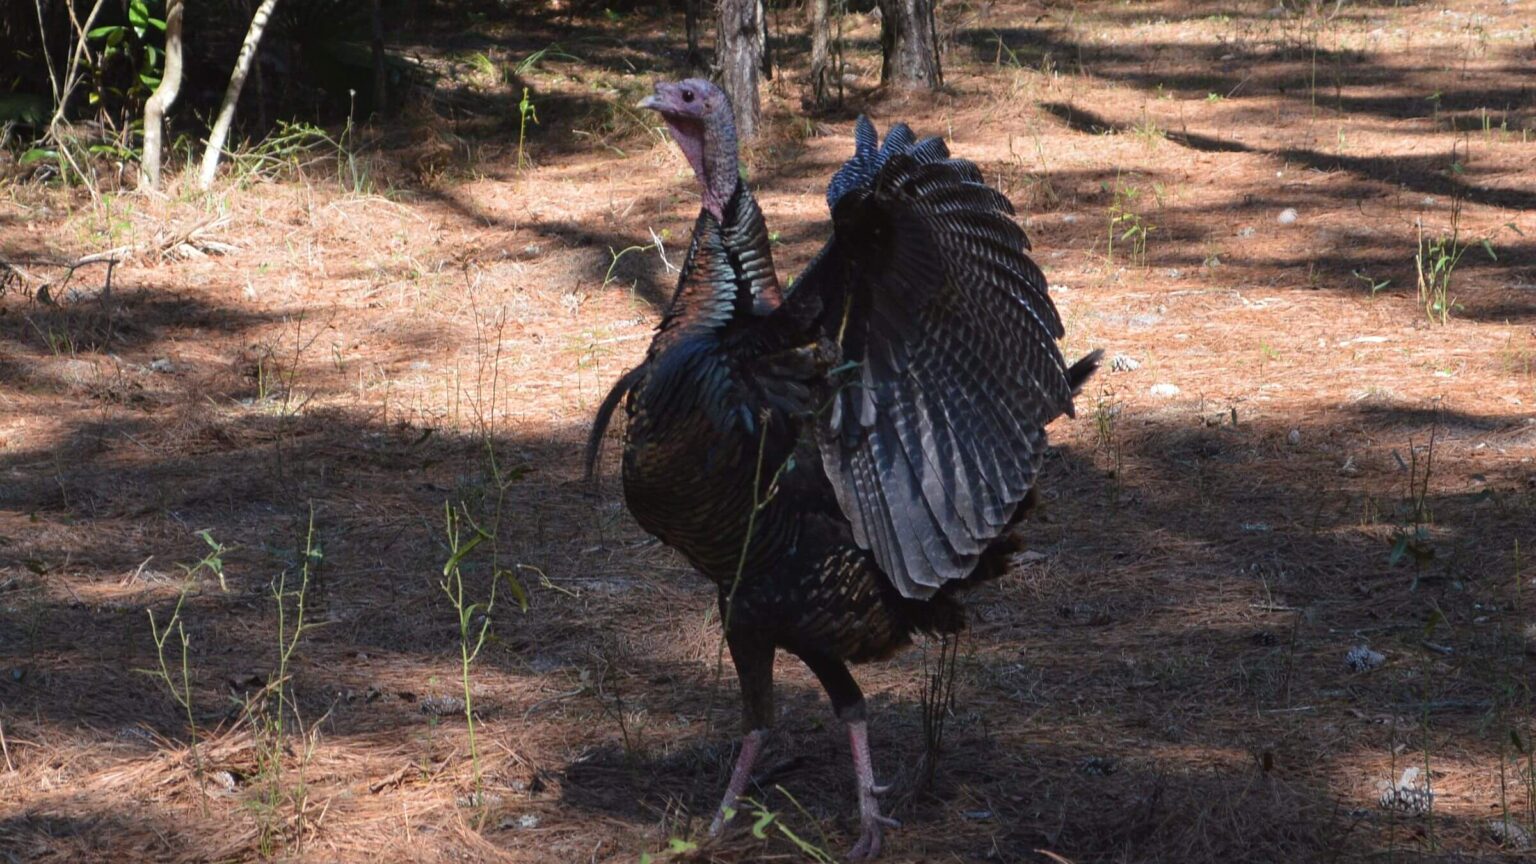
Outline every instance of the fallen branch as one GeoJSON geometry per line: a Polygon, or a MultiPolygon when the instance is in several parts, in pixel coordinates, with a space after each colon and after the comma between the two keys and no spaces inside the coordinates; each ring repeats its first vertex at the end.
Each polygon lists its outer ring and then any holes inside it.
{"type": "Polygon", "coordinates": [[[229,216],[206,218],[188,227],[163,229],[151,240],[145,243],[120,246],[84,255],[74,259],[27,258],[9,259],[0,257],[0,286],[11,278],[36,286],[36,295],[44,304],[52,304],[54,299],[49,292],[56,284],[60,290],[68,284],[76,270],[90,265],[103,263],[109,265],[108,284],[112,267],[140,256],[153,255],[157,260],[199,258],[212,254],[225,255],[238,251],[239,247],[211,238],[207,234],[228,224],[229,216]],[[45,279],[27,271],[23,266],[60,268],[65,271],[61,279],[45,279]]]}

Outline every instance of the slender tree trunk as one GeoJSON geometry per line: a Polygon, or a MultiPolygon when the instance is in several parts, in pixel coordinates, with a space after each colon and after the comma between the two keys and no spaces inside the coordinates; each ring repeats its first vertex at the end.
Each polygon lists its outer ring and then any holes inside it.
{"type": "Polygon", "coordinates": [[[935,89],[943,84],[938,54],[933,0],[878,0],[881,13],[882,83],[890,83],[899,87],[935,89]]]}
{"type": "Polygon", "coordinates": [[[278,0],[263,0],[254,15],[238,56],[202,161],[199,179],[200,187],[205,190],[210,188],[215,177],[219,160],[245,80],[255,58],[261,38],[278,0]]]}
{"type": "Polygon", "coordinates": [[[766,5],[767,0],[758,0],[758,15],[761,26],[758,33],[760,66],[763,79],[772,81],[773,76],[773,57],[769,23],[766,5]]]}
{"type": "Polygon", "coordinates": [[[162,159],[164,115],[178,97],[182,76],[183,39],[182,35],[185,0],[167,0],[166,17],[164,67],[161,81],[145,105],[145,116],[143,157],[141,165],[140,188],[159,190],[162,159]]]}
{"type": "Polygon", "coordinates": [[[388,115],[388,107],[384,39],[383,19],[380,0],[372,0],[371,6],[373,79],[373,112],[376,117],[384,117],[388,115]]]}
{"type": "Polygon", "coordinates": [[[687,43],[687,53],[686,62],[689,68],[696,71],[704,68],[705,64],[699,44],[699,35],[702,0],[684,0],[685,12],[685,23],[687,43]]]}
{"type": "Polygon", "coordinates": [[[722,87],[732,102],[738,136],[742,141],[756,137],[760,117],[759,78],[763,49],[764,20],[762,0],[719,0],[716,61],[719,66],[722,87]]]}
{"type": "Polygon", "coordinates": [[[830,0],[811,0],[812,13],[811,40],[812,44],[811,65],[811,86],[814,106],[819,109],[827,106],[830,101],[832,68],[831,64],[830,0]]]}

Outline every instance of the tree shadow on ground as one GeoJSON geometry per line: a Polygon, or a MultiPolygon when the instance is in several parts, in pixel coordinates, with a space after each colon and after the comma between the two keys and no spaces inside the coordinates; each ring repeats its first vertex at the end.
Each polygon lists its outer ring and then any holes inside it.
{"type": "MultiPolygon", "coordinates": [[[[1012,577],[974,589],[950,753],[934,796],[911,804],[907,840],[943,854],[970,854],[995,841],[1022,857],[1039,844],[1094,860],[1141,848],[1182,849],[1187,861],[1307,859],[1344,841],[1336,802],[1359,799],[1360,777],[1331,766],[1389,752],[1395,740],[1372,716],[1428,714],[1474,758],[1492,757],[1508,667],[1486,621],[1511,614],[1503,596],[1513,547],[1536,523],[1536,485],[1514,459],[1484,466],[1482,451],[1536,447],[1536,431],[1522,414],[1468,413],[1390,397],[1312,406],[1295,420],[1195,401],[1117,406],[1091,390],[1078,402],[1083,424],[1048,464],[1041,512],[1023,530],[1035,558],[1020,561],[1012,577]],[[1452,667],[1425,696],[1418,660],[1429,605],[1451,629],[1452,667]],[[1405,660],[1371,677],[1350,677],[1338,658],[1366,631],[1375,646],[1405,660]],[[1393,544],[1414,528],[1415,510],[1434,513],[1427,540],[1436,554],[1412,565],[1392,561],[1393,544]],[[1440,481],[1414,502],[1411,469],[1434,428],[1440,481]],[[1190,620],[1189,597],[1225,598],[1246,614],[1190,620]],[[1267,779],[1262,753],[1296,773],[1267,779]],[[1255,826],[1264,807],[1286,818],[1255,826]],[[1312,737],[1321,716],[1337,734],[1312,737]]],[[[291,672],[298,705],[340,742],[378,733],[428,737],[441,718],[424,707],[453,689],[439,677],[457,661],[456,613],[441,596],[444,502],[463,502],[483,515],[495,484],[485,453],[517,479],[506,487],[505,549],[549,582],[523,571],[535,611],[497,618],[483,717],[522,730],[548,723],[576,745],[541,748],[541,770],[566,784],[550,802],[644,826],[670,811],[709,812],[734,739],[735,681],[713,679],[712,651],[678,644],[707,632],[713,589],[644,537],[619,511],[610,456],[600,496],[578,481],[585,423],[523,419],[482,434],[385,416],[370,405],[314,408],[257,393],[219,358],[191,359],[179,371],[134,371],[143,382],[181,374],[198,387],[59,416],[50,435],[0,452],[0,602],[18,626],[0,627],[0,704],[29,729],[110,741],[144,728],[174,742],[190,736],[176,704],[135,670],[157,666],[144,609],[168,620],[187,564],[205,555],[200,529],[227,545],[228,592],[204,578],[185,607],[195,660],[195,715],[204,728],[234,723],[251,678],[275,664],[273,582],[302,571],[310,516],[325,547],[308,608],[316,624],[291,672]],[[634,745],[625,729],[639,708],[654,718],[634,745]],[[158,411],[198,390],[188,411],[158,411]]],[[[821,823],[851,813],[843,753],[820,693],[805,671],[787,663],[781,678],[783,753],[811,755],[776,778],[821,823]]],[[[238,336],[273,319],[148,289],[123,295],[122,342],[100,346],[150,357],[181,339],[238,336]]],[[[873,699],[877,748],[892,775],[921,755],[921,649],[857,672],[873,699]]],[[[103,350],[59,358],[26,318],[68,325],[51,306],[10,297],[3,320],[8,396],[31,388],[88,402],[85,386],[55,374],[67,362],[107,363],[103,350]]],[[[36,839],[62,818],[93,838],[115,826],[112,817],[28,813],[19,829],[36,839]]],[[[292,371],[324,392],[337,385],[322,358],[292,371]]],[[[464,217],[500,227],[495,215],[444,196],[464,217]]],[[[586,232],[564,241],[585,246],[633,239],[586,232]]],[[[45,755],[29,743],[11,754],[27,767],[45,755]]]]}
{"type": "Polygon", "coordinates": [[[1527,87],[1491,87],[1470,83],[1460,88],[1445,89],[1442,82],[1428,83],[1423,70],[1374,63],[1368,52],[1315,48],[1302,40],[1272,44],[1097,43],[1073,38],[1069,31],[1055,27],[1007,27],[963,30],[956,34],[956,41],[969,46],[977,63],[996,63],[1001,55],[1016,58],[1020,66],[1038,68],[1048,55],[1057,67],[1151,91],[1169,92],[1184,98],[1202,98],[1211,92],[1232,98],[1257,94],[1276,95],[1309,108],[1315,104],[1354,114],[1366,114],[1394,120],[1462,117],[1486,110],[1518,118],[1536,106],[1536,92],[1527,87]],[[1335,85],[1399,91],[1358,97],[1335,92],[1335,85]],[[1179,70],[1156,68],[1164,59],[1179,63],[1179,70]],[[1189,72],[1191,59],[1199,61],[1189,72]]]}
{"type": "MultiPolygon", "coordinates": [[[[1188,132],[1169,132],[1165,137],[1179,145],[1206,152],[1247,153],[1269,156],[1282,162],[1295,163],[1321,171],[1342,170],[1390,188],[1401,187],[1420,193],[1460,199],[1489,206],[1517,210],[1536,209],[1536,193],[1523,190],[1482,186],[1460,179],[1461,175],[1451,170],[1449,155],[1406,158],[1398,156],[1364,157],[1322,153],[1306,148],[1265,149],[1233,140],[1222,140],[1188,132]]],[[[1086,134],[1127,133],[1132,129],[1129,125],[1116,123],[1080,106],[1061,103],[1043,103],[1041,107],[1076,131],[1086,134]]]]}

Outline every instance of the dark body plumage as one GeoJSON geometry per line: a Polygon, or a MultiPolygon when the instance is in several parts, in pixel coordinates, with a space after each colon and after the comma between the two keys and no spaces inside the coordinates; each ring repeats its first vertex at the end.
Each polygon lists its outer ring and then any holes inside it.
{"type": "MultiPolygon", "coordinates": [[[[773,291],[771,256],[760,210],[743,182],[727,205],[725,225],[704,212],[697,223],[678,292],[627,398],[628,423],[622,471],[626,503],[641,526],[677,550],[720,587],[723,619],[728,598],[733,650],[782,647],[806,659],[862,661],[884,657],[905,643],[912,628],[934,621],[930,604],[906,600],[881,574],[871,554],[857,546],[821,464],[814,437],[813,400],[821,394],[817,381],[785,376],[823,374],[836,348],[830,344],[796,354],[791,345],[817,343],[815,330],[764,335],[740,324],[737,316],[748,317],[755,293],[773,291]],[[743,262],[764,262],[763,276],[753,285],[743,262]]],[[[947,595],[934,605],[950,607],[947,595]]]]}
{"type": "MultiPolygon", "coordinates": [[[[952,632],[964,626],[955,588],[999,572],[1011,545],[1007,532],[1026,510],[1045,448],[1045,424],[1071,408],[1071,396],[1097,364],[1097,352],[1068,369],[1056,345],[1062,327],[1007,200],[984,184],[974,164],[950,158],[940,139],[917,141],[899,124],[879,147],[872,125],[860,118],[857,151],[828,187],[834,237],[789,290],[778,285],[761,210],[735,171],[733,135],[729,143],[730,172],[710,171],[710,148],[724,145],[689,140],[698,130],[662,111],[704,183],[705,197],[678,286],[643,364],[620,380],[600,411],[588,452],[591,462],[608,416],[622,398],[628,417],[622,468],[625,500],[640,526],[680,552],[718,587],[727,640],[742,683],[747,730],[767,730],[772,718],[772,660],[777,647],[801,657],[822,682],[854,742],[866,836],[855,853],[878,853],[880,823],[863,735],[863,698],[845,664],[889,657],[917,630],[952,632]]],[[[739,763],[725,807],[747,781],[739,763]]],[[[757,746],[749,735],[742,762],[749,768],[757,746]]]]}

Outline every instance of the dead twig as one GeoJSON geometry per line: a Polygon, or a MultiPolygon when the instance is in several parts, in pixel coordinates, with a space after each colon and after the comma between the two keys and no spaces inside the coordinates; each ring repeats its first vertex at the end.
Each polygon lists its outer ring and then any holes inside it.
{"type": "Polygon", "coordinates": [[[15,773],[16,769],[11,759],[7,742],[4,731],[4,725],[3,720],[0,720],[0,751],[3,755],[7,770],[11,773],[15,773]]]}

